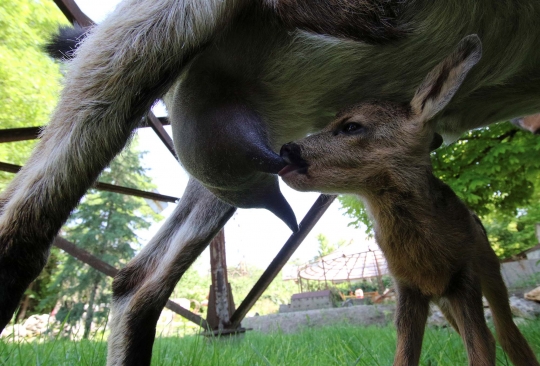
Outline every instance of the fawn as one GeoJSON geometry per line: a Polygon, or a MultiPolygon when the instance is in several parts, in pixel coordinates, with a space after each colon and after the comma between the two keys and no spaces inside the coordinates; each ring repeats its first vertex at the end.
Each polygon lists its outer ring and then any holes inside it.
{"type": "Polygon", "coordinates": [[[465,344],[470,365],[495,365],[495,342],[486,324],[483,311],[482,292],[486,297],[492,310],[498,341],[515,365],[539,365],[531,349],[513,321],[506,288],[501,275],[499,261],[488,241],[485,230],[477,216],[468,209],[448,186],[433,175],[429,152],[440,146],[442,141],[431,118],[447,105],[471,68],[479,61],[482,51],[478,37],[471,35],[462,40],[455,50],[430,72],[419,87],[410,103],[402,104],[385,101],[373,101],[353,106],[338,113],[337,118],[319,133],[283,146],[280,154],[289,164],[279,173],[286,183],[297,190],[355,194],[362,199],[374,221],[376,238],[387,259],[390,271],[394,278],[398,297],[396,316],[397,346],[394,365],[416,365],[419,361],[424,330],[431,300],[438,305],[449,322],[461,336],[465,344]]]}

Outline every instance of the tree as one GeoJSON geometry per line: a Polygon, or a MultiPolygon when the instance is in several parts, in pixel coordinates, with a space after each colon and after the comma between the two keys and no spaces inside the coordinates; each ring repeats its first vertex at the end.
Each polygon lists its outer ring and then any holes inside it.
{"type": "MultiPolygon", "coordinates": [[[[177,298],[185,298],[199,302],[208,298],[211,281],[210,272],[202,273],[200,258],[196,263],[189,268],[178,283],[173,293],[172,297],[177,298]]],[[[294,281],[283,281],[281,275],[278,274],[250,311],[263,315],[277,312],[280,304],[284,304],[290,302],[291,296],[298,291],[298,287],[294,281]]],[[[228,267],[228,276],[236,306],[241,303],[253,287],[263,273],[263,269],[241,263],[236,267],[228,267]]]]}
{"type": "Polygon", "coordinates": [[[480,215],[485,216],[494,211],[503,214],[515,214],[517,209],[521,208],[530,203],[540,172],[540,161],[537,157],[540,150],[540,138],[530,133],[518,129],[510,123],[500,123],[478,130],[471,131],[463,136],[455,143],[434,152],[433,156],[434,174],[451,186],[464,202],[472,209],[480,215]]]}
{"type": "Polygon", "coordinates": [[[332,244],[330,243],[328,239],[324,234],[320,233],[319,235],[318,233],[317,239],[319,244],[318,255],[314,257],[313,261],[314,260],[317,260],[323,257],[332,253],[346,244],[345,240],[341,240],[336,243],[332,244]]]}
{"type": "MultiPolygon", "coordinates": [[[[539,221],[540,217],[537,206],[540,197],[538,181],[540,174],[540,161],[537,157],[540,151],[540,138],[528,132],[519,130],[510,123],[502,123],[468,132],[454,143],[436,150],[432,155],[434,174],[451,186],[458,196],[483,219],[492,242],[499,256],[505,257],[537,244],[534,235],[534,223],[539,221]],[[514,228],[513,233],[505,232],[510,229],[514,228]]],[[[372,227],[365,209],[359,200],[354,197],[346,196],[339,198],[346,213],[353,219],[351,224],[358,227],[363,223],[367,225],[367,232],[372,232],[372,227]]]]}
{"type": "MultiPolygon", "coordinates": [[[[63,229],[63,235],[79,247],[88,251],[102,260],[118,268],[123,267],[134,255],[141,245],[135,231],[147,228],[160,217],[153,212],[143,199],[109,192],[91,190],[84,198],[63,229]]],[[[86,313],[84,337],[88,337],[94,317],[102,318],[108,314],[104,312],[94,313],[96,305],[110,302],[111,292],[111,280],[103,274],[67,255],[63,255],[58,266],[59,270],[54,275],[54,280],[50,286],[50,292],[59,293],[68,307],[75,308],[81,304],[86,305],[86,313]]],[[[147,190],[154,188],[140,163],[141,154],[133,145],[116,158],[100,177],[100,182],[147,190]]],[[[77,317],[71,317],[74,322],[77,317]]]]}
{"type": "Polygon", "coordinates": [[[540,202],[540,190],[535,190],[529,204],[517,210],[515,215],[510,214],[506,215],[496,213],[488,215],[484,218],[484,224],[488,233],[491,244],[498,256],[502,258],[508,258],[539,243],[535,233],[535,227],[540,221],[540,207],[537,202],[540,202]]]}
{"type": "MultiPolygon", "coordinates": [[[[56,31],[60,24],[67,24],[67,20],[52,1],[44,0],[10,0],[1,2],[0,9],[0,106],[0,125],[2,129],[45,125],[48,121],[49,116],[55,105],[60,88],[61,75],[57,64],[42,52],[41,48],[51,34],[56,31]]],[[[36,141],[21,142],[0,144],[0,161],[8,162],[22,165],[28,157],[36,141]]],[[[0,172],[0,190],[13,178],[10,173],[0,172]]]]}
{"type": "MultiPolygon", "coordinates": [[[[45,125],[56,103],[59,90],[61,76],[58,65],[41,51],[41,47],[60,24],[67,24],[67,20],[52,1],[44,0],[12,0],[0,2],[0,106],[0,128],[3,129],[45,125]]],[[[55,261],[51,261],[26,293],[18,318],[21,319],[37,310],[38,299],[46,296],[55,261]]],[[[26,142],[0,143],[0,161],[23,165],[36,142],[31,140],[26,142]]],[[[4,189],[14,176],[10,173],[0,172],[0,190],[4,189]]],[[[57,253],[53,248],[50,256],[54,258],[57,253]]]]}

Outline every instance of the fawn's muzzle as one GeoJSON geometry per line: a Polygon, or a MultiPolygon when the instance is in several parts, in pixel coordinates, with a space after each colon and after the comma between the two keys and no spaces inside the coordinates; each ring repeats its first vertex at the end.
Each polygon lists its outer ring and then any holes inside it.
{"type": "Polygon", "coordinates": [[[306,174],[309,164],[301,156],[301,151],[300,146],[294,143],[288,143],[283,145],[280,151],[280,157],[288,164],[284,168],[280,170],[278,174],[281,176],[287,175],[285,174],[295,171],[300,174],[306,174]]]}

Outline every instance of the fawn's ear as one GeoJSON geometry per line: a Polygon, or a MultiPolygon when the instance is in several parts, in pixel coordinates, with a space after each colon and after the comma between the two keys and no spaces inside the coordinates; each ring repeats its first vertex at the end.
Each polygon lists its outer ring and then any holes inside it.
{"type": "Polygon", "coordinates": [[[482,53],[482,47],[480,39],[477,35],[469,35],[461,40],[456,49],[433,69],[429,73],[417,90],[410,104],[413,112],[423,121],[427,121],[431,118],[446,106],[454,95],[462,83],[470,69],[480,60],[482,53]]]}

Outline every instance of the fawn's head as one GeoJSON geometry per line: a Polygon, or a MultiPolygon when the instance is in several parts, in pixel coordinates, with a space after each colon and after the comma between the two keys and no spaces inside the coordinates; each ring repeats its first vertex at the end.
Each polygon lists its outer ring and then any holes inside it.
{"type": "Polygon", "coordinates": [[[464,38],[450,55],[429,72],[419,87],[410,103],[403,104],[381,101],[374,101],[358,104],[339,112],[335,120],[319,133],[283,146],[280,154],[289,164],[279,172],[286,184],[300,191],[315,191],[331,193],[356,193],[360,191],[381,188],[390,183],[388,177],[392,175],[395,181],[405,176],[409,170],[419,166],[430,166],[429,152],[441,145],[442,139],[435,131],[435,124],[431,119],[447,105],[463,81],[468,72],[481,58],[481,42],[475,34],[464,38]]]}

